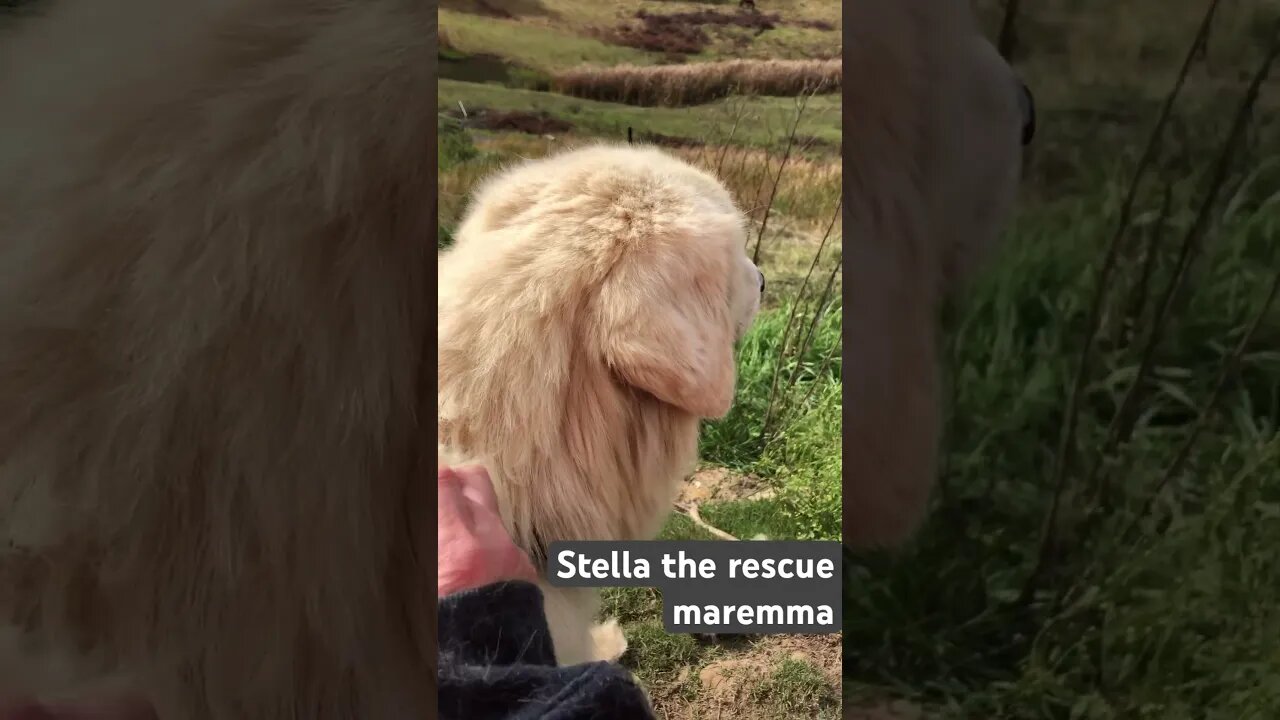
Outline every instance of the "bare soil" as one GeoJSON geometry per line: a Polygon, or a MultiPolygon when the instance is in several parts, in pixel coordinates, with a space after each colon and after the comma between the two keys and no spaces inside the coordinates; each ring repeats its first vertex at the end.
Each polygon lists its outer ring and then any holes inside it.
{"type": "Polygon", "coordinates": [[[685,480],[680,490],[677,500],[678,504],[685,505],[740,500],[761,500],[773,497],[775,493],[771,486],[763,479],[748,475],[741,475],[721,467],[701,469],[685,480]]]}
{"type": "Polygon", "coordinates": [[[572,123],[543,112],[515,111],[507,111],[477,108],[469,108],[465,117],[457,110],[449,111],[450,116],[461,119],[469,127],[487,130],[501,130],[514,131],[537,135],[557,134],[567,132],[573,129],[572,123]]]}
{"type": "Polygon", "coordinates": [[[696,670],[686,669],[673,685],[673,691],[651,690],[655,707],[666,720],[778,720],[780,710],[758,693],[762,683],[772,675],[785,659],[804,662],[820,672],[837,698],[841,682],[841,639],[839,635],[774,635],[760,637],[750,641],[738,641],[741,649],[736,648],[723,658],[696,670]],[[696,672],[697,692],[686,691],[696,672]]]}

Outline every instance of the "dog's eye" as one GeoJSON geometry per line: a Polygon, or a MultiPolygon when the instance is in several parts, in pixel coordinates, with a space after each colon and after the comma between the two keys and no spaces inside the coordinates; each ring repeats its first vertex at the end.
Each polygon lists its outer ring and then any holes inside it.
{"type": "Polygon", "coordinates": [[[1022,128],[1021,141],[1023,146],[1030,145],[1036,133],[1036,111],[1034,97],[1025,83],[1019,80],[1019,105],[1022,112],[1022,128]]]}
{"type": "Polygon", "coordinates": [[[759,276],[759,285],[760,293],[763,294],[765,290],[766,284],[765,275],[764,277],[763,272],[758,269],[757,268],[757,272],[759,276]]]}

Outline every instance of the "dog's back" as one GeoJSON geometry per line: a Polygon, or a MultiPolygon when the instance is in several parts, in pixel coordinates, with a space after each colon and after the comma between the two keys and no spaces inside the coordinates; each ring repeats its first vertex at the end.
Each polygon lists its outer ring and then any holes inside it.
{"type": "Polygon", "coordinates": [[[194,2],[61,0],[46,15],[14,23],[0,40],[0,532],[0,675],[12,691],[69,692],[116,670],[155,698],[161,718],[427,717],[424,687],[434,675],[420,639],[427,596],[410,591],[409,514],[401,512],[416,449],[428,440],[417,419],[422,339],[431,327],[428,258],[435,188],[429,180],[433,5],[415,0],[198,0],[194,2]]]}

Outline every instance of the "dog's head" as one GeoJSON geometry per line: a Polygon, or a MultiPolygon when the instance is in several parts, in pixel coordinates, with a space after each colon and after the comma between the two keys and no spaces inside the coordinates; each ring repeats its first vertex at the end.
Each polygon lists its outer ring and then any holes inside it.
{"type": "Polygon", "coordinates": [[[541,388],[581,380],[583,362],[605,368],[614,380],[697,417],[716,418],[728,412],[735,387],[734,345],[748,329],[759,308],[765,278],[745,254],[746,221],[725,188],[711,176],[660,150],[625,146],[593,146],[530,162],[499,174],[479,188],[458,231],[455,246],[441,257],[441,364],[449,362],[444,344],[470,346],[471,364],[488,357],[495,371],[516,361],[541,388]],[[496,331],[483,349],[466,337],[478,323],[496,331]]]}
{"type": "Polygon", "coordinates": [[[940,79],[936,90],[942,107],[933,120],[937,126],[922,169],[932,181],[930,188],[939,202],[935,209],[938,232],[944,233],[948,241],[942,263],[944,293],[962,290],[982,269],[1010,220],[1020,183],[1024,157],[1036,132],[1035,102],[1031,93],[989,41],[974,30],[957,36],[945,78],[940,79]]]}

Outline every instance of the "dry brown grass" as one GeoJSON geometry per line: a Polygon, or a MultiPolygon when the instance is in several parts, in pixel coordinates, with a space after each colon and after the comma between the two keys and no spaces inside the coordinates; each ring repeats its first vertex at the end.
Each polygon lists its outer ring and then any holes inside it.
{"type": "Polygon", "coordinates": [[[589,99],[647,106],[683,106],[707,102],[734,94],[750,94],[780,96],[796,96],[806,93],[839,93],[842,79],[842,65],[840,59],[818,60],[738,60],[653,66],[619,65],[610,67],[584,66],[561,72],[553,80],[553,88],[559,92],[589,99]]]}

